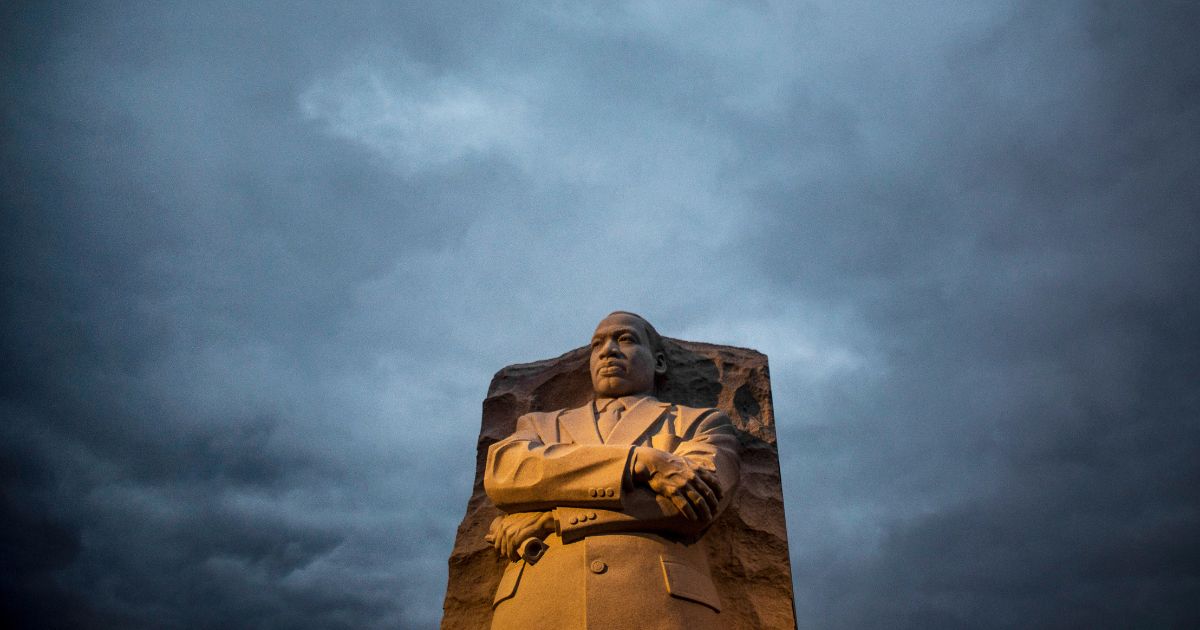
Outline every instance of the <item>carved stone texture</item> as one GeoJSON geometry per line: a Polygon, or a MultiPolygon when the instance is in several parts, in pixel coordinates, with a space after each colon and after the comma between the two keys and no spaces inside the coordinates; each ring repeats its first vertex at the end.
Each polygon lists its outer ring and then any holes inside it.
{"type": "MultiPolygon", "coordinates": [[[[736,426],[742,446],[740,487],[733,503],[717,520],[703,538],[713,579],[722,599],[722,624],[729,629],[795,628],[793,594],[767,357],[753,350],[663,338],[671,370],[656,396],[661,400],[696,407],[716,407],[726,412],[736,426]]],[[[513,433],[517,417],[531,411],[548,411],[585,405],[594,395],[588,369],[589,349],[584,346],[552,359],[506,367],[494,376],[483,404],[482,424],[478,441],[474,487],[449,560],[449,578],[442,623],[444,629],[478,629],[490,626],[493,596],[507,560],[500,558],[484,539],[492,519],[501,514],[484,493],[483,472],[489,446],[513,433]]]]}

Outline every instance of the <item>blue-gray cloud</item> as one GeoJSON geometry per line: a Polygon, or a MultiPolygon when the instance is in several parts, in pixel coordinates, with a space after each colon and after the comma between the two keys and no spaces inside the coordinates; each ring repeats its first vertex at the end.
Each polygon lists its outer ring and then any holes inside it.
{"type": "Polygon", "coordinates": [[[256,5],[11,5],[2,10],[3,359],[0,394],[5,562],[0,612],[21,627],[436,627],[448,555],[471,482],[480,403],[492,372],[507,364],[552,356],[582,343],[595,319],[616,307],[644,312],[667,335],[756,347],[771,357],[801,627],[1190,626],[1200,618],[1196,447],[1200,244],[1200,56],[1190,4],[926,3],[893,8],[867,3],[700,3],[684,11],[666,3],[522,6],[281,3],[256,5]]]}

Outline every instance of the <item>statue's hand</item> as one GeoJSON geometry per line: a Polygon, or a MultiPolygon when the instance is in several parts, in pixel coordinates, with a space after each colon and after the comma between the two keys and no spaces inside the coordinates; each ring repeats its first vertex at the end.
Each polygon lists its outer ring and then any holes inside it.
{"type": "Polygon", "coordinates": [[[703,468],[694,468],[682,457],[649,447],[637,447],[634,454],[633,473],[634,481],[643,483],[657,494],[670,501],[688,520],[710,521],[716,513],[720,495],[719,485],[713,472],[703,468]]]}
{"type": "Polygon", "coordinates": [[[524,512],[505,515],[494,519],[484,540],[493,545],[499,555],[515,561],[520,559],[519,548],[524,541],[532,537],[543,539],[556,531],[558,527],[552,511],[543,512],[524,512]]]}

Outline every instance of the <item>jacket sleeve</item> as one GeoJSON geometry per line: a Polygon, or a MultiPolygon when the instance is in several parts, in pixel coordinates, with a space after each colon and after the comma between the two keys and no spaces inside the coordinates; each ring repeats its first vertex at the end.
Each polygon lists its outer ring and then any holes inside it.
{"type": "Polygon", "coordinates": [[[638,531],[655,531],[687,538],[701,535],[732,501],[740,478],[740,445],[735,431],[728,417],[721,411],[713,409],[687,410],[696,413],[686,425],[690,427],[683,440],[673,449],[672,453],[684,457],[694,468],[705,468],[717,474],[721,497],[716,512],[711,520],[690,520],[683,516],[673,504],[644,487],[626,488],[621,506],[615,509],[604,506],[559,506],[556,512],[560,534],[566,543],[592,534],[638,531]]]}
{"type": "MultiPolygon", "coordinates": [[[[538,415],[528,414],[519,418],[514,433],[489,447],[484,473],[485,491],[494,504],[503,511],[510,513],[523,511],[548,510],[564,506],[621,509],[625,486],[625,478],[633,446],[545,443],[538,430],[538,415]]],[[[547,418],[552,423],[558,422],[553,415],[547,418]]]]}

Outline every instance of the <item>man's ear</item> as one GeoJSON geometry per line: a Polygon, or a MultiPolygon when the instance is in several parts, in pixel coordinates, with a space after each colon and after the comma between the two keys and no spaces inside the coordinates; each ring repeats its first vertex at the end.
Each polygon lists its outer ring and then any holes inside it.
{"type": "Polygon", "coordinates": [[[660,352],[655,354],[655,359],[654,370],[657,375],[664,375],[667,371],[667,363],[665,353],[660,352]]]}

